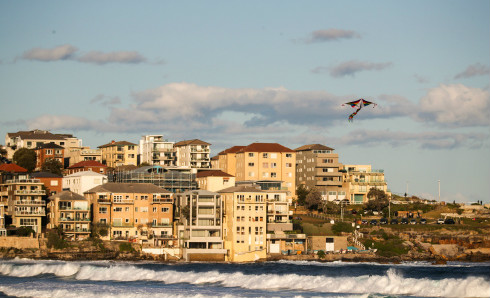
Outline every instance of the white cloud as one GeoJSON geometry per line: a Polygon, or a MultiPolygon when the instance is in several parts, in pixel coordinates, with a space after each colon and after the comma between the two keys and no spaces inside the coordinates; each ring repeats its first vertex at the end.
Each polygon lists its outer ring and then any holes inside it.
{"type": "Polygon", "coordinates": [[[472,88],[461,84],[447,85],[443,85],[430,89],[427,94],[420,100],[419,107],[418,119],[429,122],[435,122],[442,125],[457,126],[488,126],[490,123],[490,98],[488,90],[484,90],[477,88],[472,88]]]}
{"type": "Polygon", "coordinates": [[[467,67],[467,69],[462,72],[458,74],[454,77],[455,79],[466,78],[471,78],[469,77],[488,75],[490,74],[490,67],[484,65],[479,63],[477,63],[467,67]]]}
{"type": "Polygon", "coordinates": [[[66,60],[70,59],[73,55],[78,49],[71,45],[66,44],[66,45],[59,46],[51,49],[35,48],[28,51],[23,54],[21,58],[29,60],[46,61],[44,62],[53,61],[66,60]]]}
{"type": "Polygon", "coordinates": [[[72,116],[66,115],[44,115],[27,121],[27,125],[29,129],[60,130],[89,130],[101,128],[94,122],[96,121],[89,120],[83,117],[72,116]]]}
{"type": "Polygon", "coordinates": [[[312,70],[313,73],[322,73],[329,72],[332,77],[341,77],[349,75],[354,76],[357,72],[366,71],[370,71],[374,70],[378,71],[389,67],[393,64],[391,62],[377,63],[367,62],[352,60],[345,62],[341,63],[336,66],[332,67],[318,67],[312,70]]]}
{"type": "Polygon", "coordinates": [[[146,62],[146,58],[137,52],[133,51],[123,51],[106,53],[97,51],[92,51],[76,59],[81,62],[100,64],[115,63],[127,63],[134,64],[146,62]]]}
{"type": "Polygon", "coordinates": [[[347,39],[358,38],[362,37],[357,32],[349,30],[345,30],[341,29],[331,28],[332,29],[319,30],[312,32],[311,37],[305,42],[309,43],[335,41],[342,39],[347,39]]]}

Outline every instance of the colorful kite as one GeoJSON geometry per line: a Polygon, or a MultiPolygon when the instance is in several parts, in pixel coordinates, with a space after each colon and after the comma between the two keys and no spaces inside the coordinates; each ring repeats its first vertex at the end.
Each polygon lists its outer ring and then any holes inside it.
{"type": "Polygon", "coordinates": [[[347,104],[354,108],[358,107],[357,108],[357,110],[349,116],[348,120],[351,122],[353,121],[353,117],[365,106],[371,105],[372,104],[374,109],[374,107],[378,104],[371,102],[367,101],[361,98],[361,99],[356,100],[351,102],[346,103],[341,106],[343,106],[347,104]]]}

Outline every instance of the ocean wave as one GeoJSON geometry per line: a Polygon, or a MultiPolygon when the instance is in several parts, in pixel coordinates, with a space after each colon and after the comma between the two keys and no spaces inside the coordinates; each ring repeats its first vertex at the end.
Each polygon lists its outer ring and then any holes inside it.
{"type": "Polygon", "coordinates": [[[490,297],[490,281],[482,277],[450,278],[435,280],[428,278],[406,278],[395,268],[390,268],[382,275],[342,276],[336,277],[289,274],[245,274],[241,272],[225,273],[216,270],[204,272],[165,270],[155,270],[142,268],[132,265],[116,265],[106,266],[84,265],[76,263],[16,265],[11,263],[0,264],[0,274],[8,276],[21,277],[30,277],[45,274],[51,274],[61,277],[71,277],[76,280],[127,282],[138,281],[151,281],[172,284],[184,283],[197,285],[206,284],[215,284],[225,287],[234,287],[255,290],[284,290],[307,291],[323,293],[349,293],[353,294],[376,293],[386,295],[402,295],[426,297],[490,297]]]}

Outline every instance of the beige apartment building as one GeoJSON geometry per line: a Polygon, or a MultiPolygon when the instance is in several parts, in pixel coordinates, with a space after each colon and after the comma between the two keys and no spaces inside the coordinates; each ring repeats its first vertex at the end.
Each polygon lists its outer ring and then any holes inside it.
{"type": "Polygon", "coordinates": [[[65,150],[65,157],[69,158],[69,166],[71,166],[77,163],[84,161],[94,161],[101,162],[102,160],[102,154],[101,149],[92,149],[89,147],[75,147],[73,148],[68,149],[70,150],[65,150]]]}
{"type": "Polygon", "coordinates": [[[0,237],[2,237],[7,236],[7,232],[5,228],[5,208],[4,204],[0,202],[0,237]]]}
{"type": "Polygon", "coordinates": [[[158,236],[169,236],[173,235],[173,193],[150,183],[107,183],[95,187],[84,193],[85,197],[89,198],[93,206],[93,222],[99,224],[107,225],[109,228],[109,235],[103,239],[130,239],[147,240],[149,235],[158,236]]]}
{"type": "Polygon", "coordinates": [[[196,175],[196,181],[198,185],[199,189],[215,192],[229,187],[235,186],[235,177],[222,171],[218,170],[205,170],[199,171],[196,175]]]}
{"type": "Polygon", "coordinates": [[[334,153],[334,149],[320,144],[308,144],[295,149],[296,153],[296,181],[297,185],[303,184],[308,189],[315,189],[321,192],[324,199],[329,201],[342,200],[346,199],[346,190],[343,186],[343,174],[342,172],[343,166],[339,161],[339,157],[337,153],[334,153]]]}
{"type": "Polygon", "coordinates": [[[60,227],[68,239],[77,240],[81,240],[89,237],[91,231],[90,227],[91,223],[91,214],[90,203],[88,199],[76,193],[69,191],[63,191],[48,198],[49,201],[47,205],[48,213],[48,222],[47,229],[53,229],[60,227]]]}
{"type": "Polygon", "coordinates": [[[175,164],[180,167],[187,167],[199,169],[200,168],[211,168],[210,155],[210,144],[206,142],[196,139],[192,139],[194,140],[189,140],[178,142],[174,144],[177,159],[175,164]]]}
{"type": "Polygon", "coordinates": [[[266,242],[267,222],[267,205],[266,192],[256,187],[248,186],[238,186],[225,189],[219,191],[223,199],[224,203],[223,232],[225,247],[228,251],[228,255],[225,261],[236,262],[246,262],[255,261],[266,258],[267,254],[266,242]]]}
{"type": "Polygon", "coordinates": [[[182,250],[183,258],[187,261],[224,261],[228,251],[224,248],[223,235],[223,209],[221,196],[217,193],[204,190],[193,190],[177,194],[177,207],[180,215],[179,222],[179,234],[178,236],[182,250]]]}
{"type": "Polygon", "coordinates": [[[162,137],[164,135],[145,135],[139,142],[140,163],[148,163],[149,165],[176,166],[176,155],[174,149],[174,142],[170,142],[162,137]]]}
{"type": "Polygon", "coordinates": [[[371,188],[376,188],[382,190],[391,198],[391,194],[388,189],[383,170],[372,169],[372,165],[344,165],[345,172],[344,177],[346,193],[346,197],[350,202],[352,204],[360,204],[365,203],[369,200],[367,196],[368,193],[371,188]]]}
{"type": "Polygon", "coordinates": [[[68,150],[71,148],[81,147],[82,140],[79,139],[70,134],[54,134],[44,130],[40,130],[36,129],[31,131],[19,131],[15,133],[7,133],[5,139],[5,143],[7,151],[7,157],[11,160],[15,151],[21,148],[34,149],[44,144],[53,143],[62,147],[68,150]]]}
{"type": "Polygon", "coordinates": [[[138,145],[130,142],[125,141],[121,141],[117,142],[115,141],[111,141],[113,142],[97,147],[101,149],[102,159],[102,163],[112,168],[125,165],[137,165],[138,145]]]}
{"type": "MultiPolygon", "coordinates": [[[[271,189],[288,190],[287,197],[291,198],[295,195],[296,187],[296,172],[295,168],[296,162],[296,152],[288,148],[276,143],[253,143],[240,149],[236,154],[236,173],[235,175],[236,181],[263,181],[263,183],[258,183],[264,190],[271,189]]],[[[228,173],[232,175],[233,173],[228,173]]]]}
{"type": "Polygon", "coordinates": [[[222,170],[224,172],[234,176],[236,175],[236,155],[238,151],[239,151],[246,146],[234,146],[232,147],[227,149],[223,151],[218,154],[218,160],[216,168],[215,166],[214,168],[222,170]]]}
{"type": "Polygon", "coordinates": [[[5,181],[5,183],[0,185],[0,194],[2,197],[2,202],[7,202],[7,210],[6,214],[10,216],[12,220],[12,225],[16,227],[31,227],[36,234],[42,232],[41,220],[46,214],[45,207],[46,203],[42,198],[46,193],[42,188],[43,184],[40,180],[31,178],[27,175],[19,175],[13,179],[5,181]]]}

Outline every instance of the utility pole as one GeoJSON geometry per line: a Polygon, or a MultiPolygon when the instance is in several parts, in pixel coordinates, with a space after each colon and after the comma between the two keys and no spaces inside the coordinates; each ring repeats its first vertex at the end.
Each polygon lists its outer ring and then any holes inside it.
{"type": "Polygon", "coordinates": [[[438,199],[440,202],[440,180],[438,180],[438,199]]]}

